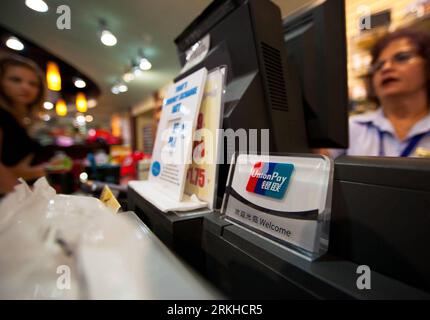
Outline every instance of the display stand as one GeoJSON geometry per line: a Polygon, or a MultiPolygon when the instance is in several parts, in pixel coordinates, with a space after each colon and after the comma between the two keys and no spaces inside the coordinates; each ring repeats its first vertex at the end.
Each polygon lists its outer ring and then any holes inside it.
{"type": "Polygon", "coordinates": [[[333,174],[333,161],[327,157],[309,154],[276,154],[264,155],[236,153],[233,158],[229,173],[228,181],[221,212],[231,222],[259,234],[268,241],[274,241],[305,259],[314,260],[326,253],[328,246],[333,174]]]}
{"type": "MultiPolygon", "coordinates": [[[[209,71],[203,91],[201,83],[198,87],[202,99],[194,100],[194,116],[186,112],[190,104],[177,104],[178,94],[184,87],[189,86],[190,81],[200,73],[177,81],[171,89],[170,98],[165,101],[166,108],[173,104],[171,113],[165,113],[157,134],[158,147],[154,150],[149,181],[135,182],[130,182],[128,194],[129,208],[135,211],[162,241],[199,271],[205,273],[205,265],[204,254],[201,248],[202,217],[215,206],[217,179],[217,168],[219,149],[219,138],[217,132],[220,126],[223,112],[222,103],[224,88],[225,68],[221,67],[209,71]],[[176,165],[177,183],[172,182],[172,171],[170,162],[162,163],[163,152],[169,151],[167,155],[181,154],[182,150],[180,147],[172,151],[168,143],[163,146],[163,127],[168,127],[168,123],[172,122],[174,127],[180,123],[179,119],[186,118],[197,118],[195,129],[187,131],[187,153],[193,160],[188,167],[187,161],[179,161],[176,165]],[[163,178],[162,172],[165,166],[168,174],[163,178]]],[[[188,99],[194,97],[185,95],[183,99],[188,99]]],[[[169,137],[167,141],[176,140],[169,137]]],[[[202,77],[200,74],[199,83],[202,77]]]]}

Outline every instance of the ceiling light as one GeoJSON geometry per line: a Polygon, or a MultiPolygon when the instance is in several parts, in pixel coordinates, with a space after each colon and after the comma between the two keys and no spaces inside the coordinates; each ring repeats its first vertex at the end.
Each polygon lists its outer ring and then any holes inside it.
{"type": "Polygon", "coordinates": [[[61,78],[58,65],[55,63],[51,61],[47,63],[47,73],[46,73],[48,89],[51,90],[56,91],[60,91],[61,89],[61,78]]]}
{"type": "Polygon", "coordinates": [[[116,95],[120,93],[119,89],[117,85],[116,85],[111,88],[111,92],[116,95]]]}
{"type": "Polygon", "coordinates": [[[123,76],[123,80],[128,83],[129,82],[133,80],[134,80],[135,76],[133,72],[129,71],[130,72],[126,72],[123,76]]]}
{"type": "Polygon", "coordinates": [[[24,49],[24,45],[23,44],[18,38],[12,36],[8,38],[6,42],[6,46],[13,50],[20,51],[24,49]]]}
{"type": "Polygon", "coordinates": [[[42,0],[26,0],[25,3],[27,7],[38,12],[47,12],[48,10],[48,5],[42,0]]]}
{"type": "Polygon", "coordinates": [[[75,78],[74,83],[75,87],[80,88],[85,88],[86,86],[86,82],[80,78],[75,78]]]}
{"type": "Polygon", "coordinates": [[[103,30],[101,36],[101,41],[104,45],[109,46],[114,46],[117,44],[117,40],[115,36],[108,30],[103,30]]]}
{"type": "Polygon", "coordinates": [[[107,46],[115,46],[117,43],[117,39],[113,33],[107,28],[107,24],[105,20],[103,19],[99,20],[100,28],[99,30],[101,31],[100,35],[100,39],[103,44],[107,46]]]}
{"type": "Polygon", "coordinates": [[[90,123],[91,122],[94,120],[93,116],[89,115],[86,115],[85,118],[86,122],[90,123]]]}
{"type": "Polygon", "coordinates": [[[76,97],[76,108],[78,112],[84,113],[86,112],[88,108],[87,107],[87,102],[85,94],[81,92],[79,92],[76,97]]]}
{"type": "Polygon", "coordinates": [[[67,106],[64,100],[63,99],[59,99],[56,104],[56,111],[57,115],[62,116],[66,116],[67,114],[67,106]]]}
{"type": "Polygon", "coordinates": [[[142,58],[139,65],[140,69],[146,71],[151,69],[152,68],[152,64],[150,62],[147,58],[142,58]]]}
{"type": "Polygon", "coordinates": [[[84,125],[86,121],[85,116],[81,115],[78,115],[76,118],[76,123],[77,121],[78,125],[84,125]]]}
{"type": "Polygon", "coordinates": [[[54,108],[54,104],[52,102],[46,101],[45,103],[44,101],[43,107],[44,105],[44,109],[48,110],[52,110],[54,108]]]}
{"type": "Polygon", "coordinates": [[[120,80],[117,80],[114,84],[111,89],[111,92],[116,95],[116,94],[123,93],[127,92],[128,91],[128,87],[125,83],[120,80]]]}
{"type": "Polygon", "coordinates": [[[127,85],[123,84],[120,84],[118,87],[118,89],[120,93],[124,93],[128,91],[128,89],[127,85]]]}
{"type": "Polygon", "coordinates": [[[142,70],[146,71],[151,69],[152,67],[152,65],[150,61],[149,61],[144,53],[144,50],[141,48],[139,51],[138,56],[138,60],[139,68],[142,70]]]}
{"type": "Polygon", "coordinates": [[[95,99],[89,99],[87,102],[88,108],[93,108],[97,106],[97,100],[95,99]]]}
{"type": "Polygon", "coordinates": [[[139,66],[134,66],[136,67],[133,67],[132,71],[135,77],[136,77],[142,74],[142,71],[139,66]]]}

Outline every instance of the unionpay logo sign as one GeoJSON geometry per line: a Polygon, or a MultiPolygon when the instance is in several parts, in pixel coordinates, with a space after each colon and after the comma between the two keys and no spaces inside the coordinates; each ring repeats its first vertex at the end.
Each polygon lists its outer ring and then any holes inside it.
{"type": "Polygon", "coordinates": [[[282,199],[284,196],[291,179],[294,169],[294,165],[285,163],[271,163],[259,162],[254,165],[248,182],[246,187],[246,191],[258,194],[277,199],[282,199]]]}

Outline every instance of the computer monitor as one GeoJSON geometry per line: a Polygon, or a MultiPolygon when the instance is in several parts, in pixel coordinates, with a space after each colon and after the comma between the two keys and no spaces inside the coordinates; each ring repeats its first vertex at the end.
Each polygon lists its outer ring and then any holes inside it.
{"type": "MultiPolygon", "coordinates": [[[[322,43],[330,36],[318,34],[310,49],[323,47],[324,54],[320,56],[304,54],[302,60],[286,58],[288,52],[297,59],[299,45],[303,42],[300,31],[292,42],[284,42],[284,33],[280,9],[269,0],[219,0],[211,3],[175,40],[182,67],[186,64],[186,52],[201,39],[209,35],[210,50],[202,61],[183,73],[174,80],[179,80],[204,66],[209,70],[223,65],[227,66],[226,92],[224,102],[223,129],[246,129],[270,129],[270,142],[264,151],[304,153],[309,151],[309,147],[317,146],[307,136],[308,131],[314,139],[320,132],[324,137],[324,142],[328,142],[333,136],[334,143],[316,144],[320,147],[345,147],[347,143],[347,121],[346,117],[347,99],[341,99],[321,97],[319,93],[332,94],[346,98],[346,79],[345,46],[343,7],[343,1],[335,1],[341,8],[323,6],[324,13],[339,24],[336,35],[341,35],[336,45],[331,47],[322,43]],[[310,69],[300,67],[308,63],[307,59],[315,59],[318,65],[330,61],[326,69],[319,67],[315,69],[315,77],[321,76],[321,89],[315,85],[314,78],[299,74],[310,69]],[[302,97],[306,98],[315,96],[324,102],[318,110],[319,105],[302,101],[302,97]],[[328,78],[336,82],[327,92],[323,83],[328,78]],[[331,67],[339,75],[330,78],[331,67]],[[331,66],[336,58],[340,59],[337,65],[331,66]],[[332,123],[335,123],[343,129],[335,128],[332,123]],[[306,85],[305,81],[312,81],[312,85],[306,85]],[[325,101],[332,102],[333,106],[327,105],[325,101]],[[337,82],[344,81],[343,87],[337,82]],[[313,106],[304,108],[303,104],[313,106]],[[307,94],[312,91],[319,94],[307,94]],[[306,130],[306,123],[311,128],[306,130]],[[332,93],[337,89],[341,91],[332,93]]],[[[229,166],[228,147],[224,142],[224,158],[219,168],[218,189],[219,206],[224,193],[229,166]]],[[[330,32],[337,28],[324,26],[334,21],[326,19],[318,19],[321,10],[315,12],[316,18],[312,20],[312,30],[321,28],[325,32],[330,32]]],[[[239,150],[240,144],[235,144],[236,150],[244,152],[262,150],[260,143],[258,150],[239,150]]],[[[304,32],[305,37],[314,33],[304,32]]],[[[313,10],[310,17],[314,17],[313,10]]]]}
{"type": "Polygon", "coordinates": [[[319,0],[309,4],[300,10],[284,19],[283,25],[285,46],[289,61],[297,68],[300,82],[309,148],[348,148],[348,129],[347,116],[348,108],[347,75],[346,34],[344,0],[319,0]]]}
{"type": "Polygon", "coordinates": [[[175,40],[182,66],[185,64],[186,51],[197,42],[208,34],[210,38],[210,50],[204,60],[185,73],[181,74],[178,79],[182,78],[204,66],[209,70],[223,65],[227,66],[227,84],[223,125],[224,129],[230,128],[234,130],[242,129],[270,129],[270,151],[305,151],[307,147],[300,96],[294,88],[295,84],[284,70],[287,64],[283,41],[282,20],[279,8],[268,0],[223,0],[212,2],[175,40]]]}
{"type": "MultiPolygon", "coordinates": [[[[209,70],[223,65],[227,66],[226,92],[224,102],[223,129],[245,129],[248,133],[250,129],[270,129],[270,144],[263,146],[269,151],[307,152],[307,143],[300,91],[293,73],[286,73],[287,60],[284,46],[281,14],[279,8],[268,0],[220,0],[211,3],[175,40],[182,66],[186,63],[186,51],[205,36],[209,35],[210,48],[204,60],[179,76],[176,81],[203,67],[209,70]]],[[[224,158],[219,168],[218,189],[218,200],[223,198],[230,161],[227,143],[224,143],[224,158]]],[[[246,152],[250,150],[239,150],[240,144],[235,144],[236,150],[246,152]]],[[[260,152],[261,147],[260,143],[258,150],[251,150],[260,152]]]]}

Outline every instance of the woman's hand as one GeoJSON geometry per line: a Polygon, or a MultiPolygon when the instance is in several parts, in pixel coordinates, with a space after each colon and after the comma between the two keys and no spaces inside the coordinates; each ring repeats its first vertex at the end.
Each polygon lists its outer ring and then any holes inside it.
{"type": "Polygon", "coordinates": [[[18,180],[8,167],[5,167],[1,162],[0,164],[0,177],[1,175],[0,184],[0,194],[5,194],[10,192],[14,190],[14,186],[18,184],[18,180]]]}
{"type": "Polygon", "coordinates": [[[331,155],[328,149],[322,148],[319,148],[315,149],[311,149],[311,151],[313,154],[317,154],[326,156],[331,157],[331,155]]]}
{"type": "Polygon", "coordinates": [[[31,166],[31,162],[33,157],[33,155],[28,155],[16,165],[12,167],[10,167],[11,172],[12,171],[16,178],[22,178],[25,180],[30,180],[39,178],[45,176],[46,172],[45,167],[42,165],[35,166],[31,166]]]}
{"type": "MultiPolygon", "coordinates": [[[[9,192],[13,191],[14,187],[18,182],[17,178],[11,170],[3,164],[0,159],[0,194],[5,194],[9,192]]],[[[2,144],[3,134],[1,128],[0,129],[0,158],[1,160],[2,148],[2,144]]]]}

